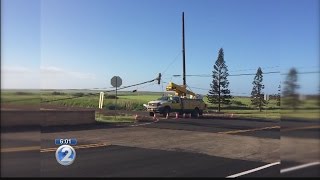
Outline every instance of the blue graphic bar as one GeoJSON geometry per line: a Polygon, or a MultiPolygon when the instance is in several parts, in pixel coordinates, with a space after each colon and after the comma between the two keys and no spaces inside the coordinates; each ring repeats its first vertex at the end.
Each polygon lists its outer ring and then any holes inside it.
{"type": "Polygon", "coordinates": [[[69,139],[63,139],[59,138],[61,139],[55,139],[55,145],[76,145],[77,144],[77,140],[75,138],[69,139]]]}
{"type": "Polygon", "coordinates": [[[77,143],[77,141],[74,137],[72,140],[71,138],[71,142],[70,145],[76,145],[77,143]]]}

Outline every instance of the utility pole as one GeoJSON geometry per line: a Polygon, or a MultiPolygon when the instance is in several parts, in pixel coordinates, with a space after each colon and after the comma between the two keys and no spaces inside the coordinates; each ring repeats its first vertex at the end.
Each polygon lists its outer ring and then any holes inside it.
{"type": "MultiPolygon", "coordinates": [[[[183,85],[185,89],[186,87],[186,74],[185,59],[185,39],[184,24],[184,11],[182,14],[182,45],[183,61],[183,85]]],[[[183,95],[186,96],[186,94],[183,95]]]]}

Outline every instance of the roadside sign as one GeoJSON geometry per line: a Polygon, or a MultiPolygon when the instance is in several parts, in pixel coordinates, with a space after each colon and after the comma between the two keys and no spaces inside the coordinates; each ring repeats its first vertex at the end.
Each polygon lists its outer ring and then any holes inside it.
{"type": "Polygon", "coordinates": [[[120,87],[122,84],[122,79],[118,76],[114,76],[111,80],[111,85],[114,87],[120,87]]]}
{"type": "Polygon", "coordinates": [[[119,88],[122,84],[122,79],[118,76],[114,76],[111,80],[111,85],[116,88],[115,105],[116,104],[115,108],[116,110],[117,102],[117,94],[118,86],[119,88]]]}

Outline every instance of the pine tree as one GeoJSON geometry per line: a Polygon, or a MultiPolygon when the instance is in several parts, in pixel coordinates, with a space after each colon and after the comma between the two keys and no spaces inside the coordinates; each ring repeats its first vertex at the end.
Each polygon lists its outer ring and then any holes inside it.
{"type": "Polygon", "coordinates": [[[224,54],[222,47],[219,51],[219,54],[217,59],[214,65],[213,76],[212,74],[213,79],[211,85],[210,83],[211,88],[209,91],[207,96],[208,98],[209,103],[214,104],[218,104],[218,110],[220,113],[221,108],[221,104],[230,104],[230,99],[233,97],[230,95],[230,91],[228,88],[229,83],[227,78],[229,74],[228,73],[227,65],[225,64],[224,55],[224,54]]]}
{"type": "Polygon", "coordinates": [[[298,95],[297,90],[299,87],[298,83],[297,85],[298,78],[297,74],[298,74],[297,70],[295,68],[291,68],[288,74],[284,83],[283,98],[283,104],[287,106],[291,107],[295,110],[296,110],[300,102],[299,99],[299,93],[298,95]]]}
{"type": "Polygon", "coordinates": [[[263,73],[260,67],[259,67],[256,74],[254,79],[252,83],[253,85],[252,91],[251,94],[251,104],[259,108],[260,112],[262,111],[262,107],[266,105],[267,102],[264,99],[264,95],[262,91],[264,89],[264,85],[262,84],[263,78],[263,73]]]}

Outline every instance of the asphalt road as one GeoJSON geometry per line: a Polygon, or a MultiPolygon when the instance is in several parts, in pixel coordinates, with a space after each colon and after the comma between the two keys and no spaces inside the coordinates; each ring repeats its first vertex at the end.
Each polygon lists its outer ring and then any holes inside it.
{"type": "MultiPolygon", "coordinates": [[[[41,172],[41,176],[56,177],[224,177],[264,165],[264,163],[258,162],[243,161],[211,156],[194,153],[178,152],[137,148],[118,146],[108,146],[90,149],[82,149],[77,151],[77,159],[73,164],[67,167],[62,166],[57,163],[54,157],[54,152],[44,153],[41,154],[42,161],[41,172]]],[[[269,172],[274,176],[279,176],[279,166],[277,171],[269,172]]]]}
{"type": "Polygon", "coordinates": [[[283,177],[320,177],[320,121],[318,120],[308,121],[289,119],[282,119],[281,122],[281,145],[286,147],[289,145],[288,149],[290,149],[289,151],[285,150],[281,153],[281,170],[284,172],[280,174],[283,177]],[[313,164],[318,162],[319,164],[313,164]]]}
{"type": "MultiPolygon", "coordinates": [[[[69,166],[63,166],[57,163],[55,159],[54,152],[39,153],[38,151],[34,151],[9,153],[3,153],[1,161],[6,161],[6,165],[1,167],[1,173],[2,177],[225,177],[257,168],[265,165],[265,163],[238,160],[204,155],[195,153],[175,152],[127,147],[117,146],[107,146],[103,147],[83,149],[77,150],[77,157],[74,163],[69,166]]],[[[280,168],[283,169],[300,165],[299,163],[281,161],[281,166],[277,165],[264,169],[239,176],[240,177],[320,177],[320,165],[313,166],[280,174],[280,168]]]]}
{"type": "MultiPolygon", "coordinates": [[[[160,119],[157,123],[143,122],[132,125],[123,125],[119,126],[98,124],[86,126],[61,127],[47,128],[40,131],[29,131],[25,129],[1,131],[1,177],[8,177],[102,177],[225,177],[238,174],[242,177],[276,177],[280,176],[289,177],[319,177],[319,165],[312,166],[280,174],[280,170],[300,165],[305,163],[298,161],[286,161],[281,158],[282,163],[265,168],[258,169],[270,163],[258,160],[246,160],[223,156],[210,155],[199,152],[188,152],[182,149],[170,150],[151,148],[133,147],[126,138],[126,134],[130,136],[141,133],[142,137],[147,137],[143,134],[157,130],[157,133],[173,133],[167,136],[173,136],[180,131],[185,134],[176,134],[179,136],[190,133],[191,139],[204,137],[211,134],[220,139],[211,143],[210,148],[218,147],[224,138],[240,137],[252,139],[255,143],[271,141],[280,141],[280,134],[290,138],[303,138],[307,140],[319,140],[319,130],[317,122],[305,123],[290,121],[281,124],[280,132],[280,122],[239,119],[160,119]],[[57,148],[52,140],[60,135],[77,138],[81,136],[92,140],[78,142],[82,144],[93,143],[98,140],[103,141],[104,133],[107,139],[113,134],[112,139],[122,145],[113,145],[76,149],[77,155],[75,162],[69,166],[62,166],[56,162],[54,151],[39,153],[40,149],[57,148]],[[27,150],[28,146],[33,148],[27,150]]],[[[148,137],[149,143],[158,144],[148,137]]],[[[139,136],[133,140],[142,140],[139,136]]],[[[220,154],[227,150],[222,148],[220,154]]],[[[165,139],[159,142],[165,143],[165,139]]],[[[154,136],[159,134],[149,134],[154,136]]],[[[195,147],[206,142],[200,143],[195,147]]]]}
{"type": "Polygon", "coordinates": [[[31,151],[11,152],[1,153],[1,177],[39,177],[40,175],[41,163],[41,155],[39,150],[33,150],[31,151]]]}
{"type": "Polygon", "coordinates": [[[281,121],[281,136],[284,137],[290,137],[305,138],[320,139],[320,120],[307,121],[295,120],[290,120],[286,119],[281,121]]]}
{"type": "Polygon", "coordinates": [[[238,135],[258,137],[265,138],[280,139],[280,125],[279,121],[268,120],[236,119],[183,119],[181,118],[177,119],[171,118],[173,119],[162,119],[157,123],[152,124],[145,126],[147,127],[154,128],[167,129],[182,130],[203,132],[220,133],[226,133],[231,134],[235,133],[238,135]],[[253,131],[235,132],[239,130],[251,130],[253,131]]]}

